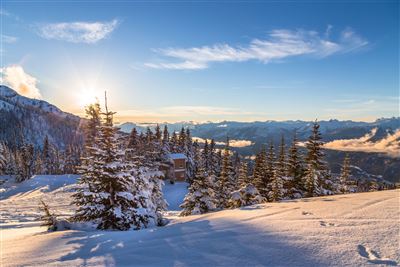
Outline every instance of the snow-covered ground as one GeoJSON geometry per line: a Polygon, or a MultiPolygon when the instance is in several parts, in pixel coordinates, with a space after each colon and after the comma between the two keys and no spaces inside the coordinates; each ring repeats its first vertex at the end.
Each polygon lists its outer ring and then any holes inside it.
{"type": "Polygon", "coordinates": [[[38,215],[37,204],[41,198],[45,199],[52,208],[65,215],[71,214],[73,207],[69,204],[76,176],[37,176],[19,186],[7,181],[2,187],[0,204],[1,220],[1,266],[193,266],[341,266],[396,265],[400,264],[399,242],[400,196],[399,190],[333,196],[265,204],[189,217],[177,217],[176,212],[185,192],[186,185],[178,183],[174,185],[166,184],[164,191],[172,212],[167,215],[172,220],[168,226],[137,231],[120,232],[112,231],[82,231],[72,230],[56,232],[48,232],[35,221],[38,215]]]}

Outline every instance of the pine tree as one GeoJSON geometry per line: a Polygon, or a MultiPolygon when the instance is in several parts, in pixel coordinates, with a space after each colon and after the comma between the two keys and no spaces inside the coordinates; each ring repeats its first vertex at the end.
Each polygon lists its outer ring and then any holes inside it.
{"type": "Polygon", "coordinates": [[[297,198],[301,197],[304,190],[304,186],[302,178],[304,174],[301,158],[299,154],[297,145],[298,141],[296,136],[296,132],[294,132],[294,134],[292,144],[289,150],[288,163],[288,176],[292,178],[291,183],[288,184],[288,188],[293,190],[292,191],[288,193],[295,198],[297,198]]]}
{"type": "Polygon", "coordinates": [[[134,150],[138,149],[139,145],[139,138],[138,133],[136,129],[137,128],[132,128],[132,130],[129,136],[127,147],[129,149],[134,149],[134,150]]]}
{"type": "Polygon", "coordinates": [[[284,188],[284,181],[286,181],[286,175],[285,177],[286,171],[285,150],[285,148],[284,137],[282,136],[280,148],[280,151],[278,159],[276,163],[276,168],[273,174],[272,180],[271,183],[272,187],[272,191],[270,193],[270,197],[269,197],[271,201],[278,201],[282,199],[285,195],[284,188]]]}
{"type": "Polygon", "coordinates": [[[187,158],[187,161],[186,166],[187,166],[186,170],[186,174],[187,180],[189,180],[193,178],[195,174],[196,162],[195,164],[194,155],[194,151],[193,142],[190,130],[188,127],[186,130],[186,141],[185,150],[184,152],[187,158]]]}
{"type": "Polygon", "coordinates": [[[175,131],[174,131],[171,138],[170,143],[171,154],[172,153],[179,153],[180,151],[179,152],[178,141],[178,137],[175,131]]]}
{"type": "Polygon", "coordinates": [[[239,171],[238,182],[239,188],[231,193],[230,199],[228,205],[229,207],[234,208],[261,203],[266,201],[266,198],[262,197],[257,189],[251,182],[247,173],[248,172],[247,167],[247,163],[243,162],[240,165],[239,171]]]}
{"type": "Polygon", "coordinates": [[[185,197],[183,204],[180,207],[183,209],[180,215],[185,216],[198,214],[202,214],[213,210],[216,208],[215,197],[215,193],[211,183],[207,177],[207,174],[202,167],[199,167],[196,172],[196,174],[191,185],[189,187],[189,191],[185,197]]]}
{"type": "Polygon", "coordinates": [[[350,182],[349,179],[351,174],[350,171],[350,158],[348,153],[347,153],[344,159],[344,161],[341,169],[341,173],[339,178],[340,184],[339,191],[342,193],[347,193],[350,191],[349,184],[350,186],[350,182]]]}
{"type": "Polygon", "coordinates": [[[177,151],[181,153],[184,152],[184,150],[186,143],[186,133],[184,127],[182,127],[180,132],[178,141],[179,151],[177,151]]]}
{"type": "Polygon", "coordinates": [[[211,176],[215,177],[213,178],[214,182],[219,175],[220,175],[221,170],[221,166],[220,162],[221,160],[220,153],[219,155],[216,151],[216,145],[214,139],[211,139],[209,147],[209,153],[208,158],[209,162],[210,176],[211,176]]]}
{"type": "Polygon", "coordinates": [[[58,222],[57,218],[55,214],[51,212],[49,206],[42,200],[40,200],[40,205],[39,210],[43,213],[40,217],[40,219],[42,222],[41,226],[45,226],[47,227],[49,231],[57,231],[58,227],[58,222]]]}
{"type": "Polygon", "coordinates": [[[85,130],[85,145],[88,147],[92,147],[94,143],[98,133],[98,127],[100,126],[101,122],[101,110],[100,105],[98,102],[93,104],[88,105],[85,109],[86,115],[88,119],[87,124],[84,128],[85,130]]]}
{"type": "Polygon", "coordinates": [[[170,138],[169,135],[168,129],[167,125],[164,126],[163,135],[163,143],[168,143],[170,138]]]}
{"type": "Polygon", "coordinates": [[[205,172],[209,173],[210,169],[209,162],[210,164],[209,155],[208,142],[206,138],[203,148],[202,153],[201,164],[203,167],[205,171],[205,172]]]}
{"type": "Polygon", "coordinates": [[[307,165],[305,175],[305,182],[306,196],[310,197],[322,195],[327,194],[328,189],[329,185],[329,174],[327,169],[326,164],[323,160],[324,154],[322,150],[323,143],[319,129],[319,124],[315,121],[312,128],[312,133],[306,143],[307,153],[306,159],[307,165]]]}
{"type": "Polygon", "coordinates": [[[265,174],[266,187],[265,191],[266,195],[264,195],[269,201],[273,201],[271,198],[271,193],[273,190],[273,184],[276,168],[275,150],[274,147],[273,143],[271,140],[270,146],[266,160],[265,169],[265,174]]]}
{"type": "Polygon", "coordinates": [[[96,221],[98,229],[107,229],[128,230],[133,224],[136,230],[148,224],[148,217],[145,207],[142,206],[148,199],[140,199],[136,193],[141,191],[137,186],[133,191],[133,182],[138,183],[138,177],[132,177],[132,172],[130,166],[124,162],[124,154],[118,149],[117,128],[113,127],[112,117],[114,113],[109,111],[106,104],[106,112],[102,113],[105,117],[104,121],[101,125],[96,127],[98,132],[95,135],[94,143],[88,149],[88,157],[83,164],[90,162],[92,165],[83,165],[81,168],[82,174],[78,184],[82,185],[74,196],[74,203],[78,208],[73,219],[77,221],[96,221]]]}
{"type": "Polygon", "coordinates": [[[6,146],[3,142],[0,142],[0,175],[4,175],[6,172],[7,163],[6,146]]]}
{"type": "Polygon", "coordinates": [[[228,200],[229,202],[231,192],[234,191],[234,172],[231,160],[229,145],[229,140],[227,140],[223,155],[221,172],[219,177],[218,180],[217,186],[218,190],[218,200],[219,198],[218,208],[223,208],[221,209],[228,207],[228,200]]]}
{"type": "Polygon", "coordinates": [[[267,178],[266,171],[267,166],[266,163],[266,152],[264,146],[256,156],[255,160],[255,164],[253,172],[253,182],[256,187],[261,194],[265,197],[267,197],[269,192],[269,188],[268,188],[270,181],[268,176],[267,178]]]}
{"type": "Polygon", "coordinates": [[[238,173],[238,183],[239,187],[242,187],[247,184],[251,182],[250,178],[248,174],[248,164],[244,161],[240,163],[240,167],[238,173]]]}
{"type": "Polygon", "coordinates": [[[162,139],[162,135],[161,130],[159,124],[157,124],[155,130],[155,137],[158,143],[161,143],[162,139]]]}

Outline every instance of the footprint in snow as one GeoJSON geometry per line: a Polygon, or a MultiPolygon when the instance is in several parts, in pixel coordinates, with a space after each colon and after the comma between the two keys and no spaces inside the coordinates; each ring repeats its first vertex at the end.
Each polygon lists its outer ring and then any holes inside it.
{"type": "Polygon", "coordinates": [[[302,215],[314,215],[310,212],[308,212],[304,211],[303,210],[302,215]]]}
{"type": "Polygon", "coordinates": [[[382,264],[386,265],[397,266],[397,262],[396,261],[385,258],[380,257],[378,253],[375,251],[369,248],[362,245],[359,245],[357,246],[359,255],[369,260],[368,261],[368,262],[374,264],[382,264]]]}
{"type": "Polygon", "coordinates": [[[324,221],[320,221],[320,225],[326,227],[332,227],[336,225],[333,223],[328,223],[324,221]]]}

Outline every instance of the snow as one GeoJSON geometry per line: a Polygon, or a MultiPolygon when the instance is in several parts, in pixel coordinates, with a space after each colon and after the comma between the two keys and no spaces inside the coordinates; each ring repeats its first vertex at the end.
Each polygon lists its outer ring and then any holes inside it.
{"type": "Polygon", "coordinates": [[[173,184],[168,183],[170,182],[165,182],[165,184],[163,188],[163,194],[168,203],[168,210],[171,211],[179,211],[182,209],[179,207],[183,202],[184,198],[188,190],[188,183],[184,182],[176,182],[173,184]]]}
{"type": "MultiPolygon", "coordinates": [[[[138,231],[94,231],[72,230],[53,232],[47,232],[45,227],[39,227],[37,204],[39,199],[44,198],[51,208],[65,215],[71,212],[70,198],[74,180],[73,176],[38,176],[17,186],[9,181],[0,186],[8,194],[0,200],[1,222],[1,266],[186,266],[375,266],[388,266],[400,264],[400,255],[398,251],[399,240],[400,190],[395,190],[321,197],[262,204],[200,215],[183,217],[169,216],[170,222],[167,226],[150,228],[138,231]]],[[[174,185],[166,184],[164,192],[171,209],[177,209],[177,205],[183,198],[187,185],[183,183],[175,183],[174,185]]]]}

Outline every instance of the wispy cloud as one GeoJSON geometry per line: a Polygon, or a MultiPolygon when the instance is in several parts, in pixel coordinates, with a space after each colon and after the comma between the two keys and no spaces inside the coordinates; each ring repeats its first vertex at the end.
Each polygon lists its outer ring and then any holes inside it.
{"type": "Polygon", "coordinates": [[[37,86],[38,80],[34,77],[27,73],[25,71],[22,66],[16,65],[12,65],[0,69],[1,83],[6,85],[10,87],[20,94],[27,97],[34,98],[41,98],[40,92],[37,86]]]}
{"type": "Polygon", "coordinates": [[[10,44],[13,43],[17,42],[18,38],[17,37],[1,34],[0,37],[1,42],[10,44]]]}
{"type": "Polygon", "coordinates": [[[211,63],[218,62],[239,62],[255,60],[267,63],[274,61],[296,56],[309,55],[321,58],[340,53],[347,53],[358,49],[367,45],[368,41],[350,29],[343,30],[337,40],[331,40],[330,38],[332,27],[328,26],[327,32],[321,34],[315,31],[279,29],[271,31],[265,39],[254,39],[248,44],[244,46],[233,46],[229,44],[216,44],[208,46],[185,48],[174,48],[156,49],[154,51],[169,59],[161,62],[152,62],[144,63],[146,67],[159,69],[184,69],[195,70],[208,68],[211,63]],[[173,58],[172,62],[168,60],[173,58]]]}
{"type": "Polygon", "coordinates": [[[73,22],[53,23],[41,25],[38,28],[38,34],[42,37],[46,39],[50,39],[70,42],[75,43],[83,43],[92,44],[97,42],[107,37],[115,30],[119,23],[118,19],[114,19],[114,20],[106,22],[73,22]]]}
{"type": "Polygon", "coordinates": [[[369,140],[376,135],[377,129],[375,128],[369,133],[359,138],[351,139],[346,139],[336,140],[329,142],[324,145],[325,148],[335,150],[345,151],[368,152],[383,153],[393,157],[400,157],[400,129],[397,129],[393,134],[389,134],[384,138],[375,142],[369,140]]]}

